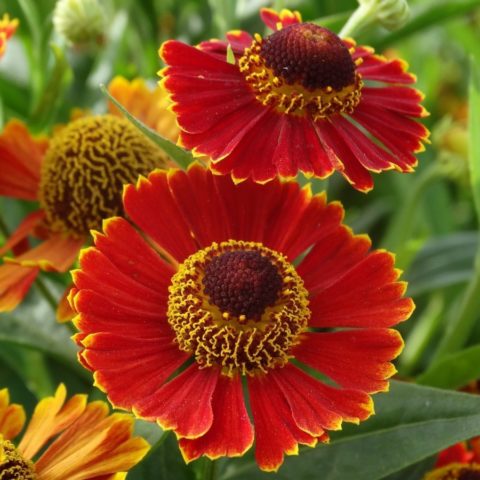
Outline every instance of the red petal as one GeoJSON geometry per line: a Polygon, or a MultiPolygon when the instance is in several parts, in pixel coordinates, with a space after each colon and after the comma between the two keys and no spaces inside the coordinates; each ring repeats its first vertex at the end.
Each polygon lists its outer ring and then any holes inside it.
{"type": "Polygon", "coordinates": [[[39,268],[31,268],[10,264],[5,264],[0,266],[0,312],[10,311],[16,308],[18,305],[24,298],[28,292],[39,271],[39,268]]]}
{"type": "Polygon", "coordinates": [[[302,20],[300,14],[296,11],[293,12],[284,8],[279,14],[274,9],[265,8],[260,9],[260,16],[264,24],[269,28],[274,31],[276,31],[284,27],[291,25],[300,23],[302,20]]]}
{"type": "Polygon", "coordinates": [[[205,78],[214,77],[218,79],[220,75],[226,78],[239,76],[238,67],[216,57],[208,54],[199,49],[174,40],[170,40],[163,43],[160,49],[160,56],[167,66],[161,73],[165,76],[178,74],[185,75],[190,75],[197,78],[205,78]]]}
{"type": "Polygon", "coordinates": [[[185,222],[168,186],[168,172],[157,170],[149,175],[148,180],[141,176],[136,186],[131,185],[125,186],[124,197],[125,210],[132,220],[136,224],[157,243],[160,249],[169,256],[173,257],[173,261],[181,262],[197,250],[197,246],[191,236],[188,226],[185,222]]]}
{"type": "Polygon", "coordinates": [[[364,87],[362,90],[362,101],[367,105],[373,105],[379,108],[391,110],[403,115],[418,117],[426,116],[425,109],[419,104],[423,100],[423,96],[419,91],[412,88],[393,86],[387,87],[364,87]]]}
{"type": "Polygon", "coordinates": [[[404,282],[397,282],[399,271],[393,268],[394,258],[392,254],[384,251],[374,251],[329,287],[319,292],[310,304],[312,315],[310,325],[316,327],[389,327],[407,319],[414,309],[413,301],[409,298],[401,298],[405,292],[406,286],[404,282]]]}
{"type": "Polygon", "coordinates": [[[178,349],[173,340],[173,335],[159,336],[147,338],[136,338],[132,336],[125,336],[106,333],[97,333],[81,339],[81,344],[85,349],[82,353],[82,357],[89,369],[95,372],[95,384],[108,394],[109,400],[117,407],[131,409],[161,387],[168,378],[187,360],[188,355],[178,349]]]}
{"type": "Polygon", "coordinates": [[[275,381],[270,375],[248,377],[248,384],[250,401],[256,433],[255,457],[260,469],[267,471],[276,471],[283,462],[284,454],[292,455],[298,453],[298,443],[313,446],[317,443],[317,439],[297,427],[286,399],[275,381]]]}
{"type": "Polygon", "coordinates": [[[412,167],[416,165],[416,159],[413,153],[423,150],[422,141],[427,139],[428,135],[428,131],[421,124],[410,119],[389,111],[372,107],[366,108],[361,102],[356,111],[352,114],[352,118],[379,140],[394,154],[395,162],[402,171],[412,171],[412,167]]]}
{"type": "Polygon", "coordinates": [[[39,245],[31,249],[27,252],[15,258],[6,258],[5,262],[18,264],[27,267],[38,267],[44,270],[49,271],[64,272],[68,270],[75,260],[85,240],[84,238],[76,238],[62,234],[52,234],[49,238],[39,245]]]}
{"type": "Polygon", "coordinates": [[[187,132],[181,132],[181,144],[188,149],[193,149],[194,153],[204,154],[211,157],[214,160],[219,160],[229,155],[248,133],[257,126],[264,117],[269,113],[269,109],[264,107],[253,98],[249,103],[225,117],[213,127],[209,131],[205,131],[197,134],[191,134],[187,132]],[[228,128],[224,127],[228,124],[228,128]]]}
{"type": "Polygon", "coordinates": [[[408,65],[404,61],[397,59],[388,61],[386,58],[371,54],[371,50],[366,53],[366,55],[364,50],[360,55],[359,46],[356,51],[352,56],[354,59],[362,57],[364,61],[356,68],[362,77],[368,80],[372,80],[386,83],[401,84],[410,84],[415,82],[416,80],[415,76],[406,71],[408,65]]]}
{"type": "Polygon", "coordinates": [[[106,255],[112,263],[116,265],[118,269],[131,278],[146,287],[150,287],[154,284],[160,291],[169,287],[171,277],[175,271],[173,266],[164,261],[157,252],[153,250],[149,243],[137,232],[129,222],[122,218],[117,217],[104,220],[103,224],[104,234],[94,232],[94,239],[97,249],[106,255]]]}
{"type": "Polygon", "coordinates": [[[338,117],[334,117],[330,120],[320,120],[315,123],[317,133],[322,142],[323,147],[336,169],[358,190],[366,192],[373,188],[373,182],[369,173],[359,162],[350,149],[351,142],[345,142],[331,125],[330,121],[335,122],[338,117]]]}
{"type": "Polygon", "coordinates": [[[182,373],[138,403],[135,410],[141,417],[151,420],[155,419],[163,429],[169,430],[173,429],[178,437],[193,438],[201,437],[211,428],[213,421],[212,398],[220,373],[219,369],[209,368],[200,369],[197,364],[193,364],[182,373]]]}
{"type": "Polygon", "coordinates": [[[321,436],[325,430],[341,430],[342,421],[357,423],[366,419],[373,413],[373,404],[368,394],[355,390],[346,390],[333,388],[317,380],[289,363],[285,368],[273,371],[270,374],[275,380],[285,396],[292,412],[293,417],[298,427],[313,436],[321,436]]]}
{"type": "Polygon", "coordinates": [[[227,82],[214,82],[209,79],[186,77],[176,75],[167,77],[163,83],[164,87],[171,93],[171,98],[176,104],[173,109],[183,130],[192,134],[206,132],[222,121],[228,121],[228,116],[235,115],[237,111],[254,100],[254,96],[241,75],[233,81],[227,82]]]}
{"type": "MultiPolygon", "coordinates": [[[[186,172],[179,170],[172,172],[168,179],[169,187],[181,213],[200,248],[204,248],[211,245],[214,241],[219,242],[233,238],[230,232],[230,223],[234,222],[231,211],[226,208],[225,201],[217,192],[214,179],[212,173],[194,162],[186,172]]],[[[232,182],[228,179],[230,189],[234,189],[232,182]]]]}
{"type": "Polygon", "coordinates": [[[369,329],[367,330],[352,330],[323,333],[307,333],[300,345],[293,349],[292,354],[300,361],[318,370],[343,387],[356,389],[371,393],[388,390],[388,380],[396,371],[390,361],[397,357],[403,347],[403,341],[397,331],[389,329],[369,329]]]}
{"type": "Polygon", "coordinates": [[[277,168],[278,174],[283,177],[295,177],[300,169],[306,176],[313,175],[320,178],[324,178],[330,175],[334,168],[322,147],[320,141],[312,124],[310,119],[302,117],[289,115],[281,116],[283,126],[277,141],[278,145],[273,160],[277,168]]]}
{"type": "Polygon", "coordinates": [[[83,270],[77,270],[72,273],[74,283],[77,289],[90,289],[108,298],[118,304],[146,310],[155,310],[157,311],[166,310],[166,304],[168,296],[168,288],[166,284],[163,288],[158,288],[157,284],[151,284],[149,288],[137,282],[134,278],[121,272],[109,259],[105,254],[95,248],[91,247],[86,249],[82,250],[80,257],[80,265],[83,270]]]}
{"type": "Polygon", "coordinates": [[[158,332],[164,330],[167,325],[166,320],[166,305],[164,310],[155,310],[130,307],[116,303],[107,297],[91,290],[80,290],[74,296],[73,301],[73,305],[76,311],[82,314],[80,319],[74,321],[82,332],[88,332],[107,331],[116,332],[120,327],[125,334],[126,331],[137,332],[139,337],[144,333],[153,331],[158,332]]]}
{"type": "Polygon", "coordinates": [[[250,128],[227,157],[211,166],[214,171],[222,174],[231,173],[235,183],[250,178],[256,182],[263,183],[274,178],[276,174],[276,169],[274,164],[274,160],[278,143],[270,141],[265,135],[267,131],[272,138],[278,138],[282,125],[281,116],[267,108],[258,104],[255,106],[269,113],[264,115],[261,124],[258,128],[250,128]]]}
{"type": "Polygon", "coordinates": [[[212,400],[213,416],[213,422],[211,427],[205,435],[195,439],[179,439],[179,446],[185,459],[189,462],[198,458],[202,455],[206,455],[213,460],[223,456],[234,457],[243,455],[252,445],[254,436],[253,429],[246,410],[243,395],[241,377],[230,378],[220,375],[212,400]]]}
{"type": "Polygon", "coordinates": [[[3,255],[10,250],[16,246],[28,236],[43,219],[45,215],[44,210],[39,210],[28,214],[17,228],[13,234],[9,237],[4,245],[0,249],[0,255],[3,255]]]}
{"type": "Polygon", "coordinates": [[[317,241],[312,249],[297,268],[297,271],[305,282],[305,286],[310,293],[310,297],[314,297],[316,293],[325,289],[331,285],[339,281],[344,274],[365,258],[371,246],[371,242],[367,235],[361,235],[355,236],[348,227],[342,225],[335,229],[317,241]]]}
{"type": "Polygon", "coordinates": [[[1,173],[0,184],[0,195],[27,200],[37,200],[40,177],[40,173],[42,161],[48,146],[48,140],[43,137],[37,139],[31,136],[25,125],[21,122],[17,120],[11,120],[6,125],[3,132],[0,136],[0,169],[1,173]]]}
{"type": "Polygon", "coordinates": [[[372,142],[359,128],[343,117],[339,117],[331,124],[338,134],[348,146],[358,162],[367,170],[377,173],[394,168],[396,160],[392,155],[372,142]]]}
{"type": "Polygon", "coordinates": [[[277,212],[283,212],[277,218],[275,222],[266,232],[266,238],[267,244],[272,244],[274,249],[282,252],[292,261],[320,238],[326,235],[333,229],[337,227],[343,218],[344,212],[341,204],[334,202],[327,204],[325,194],[312,196],[309,189],[302,189],[295,183],[283,184],[282,201],[281,206],[277,207],[277,212]]]}

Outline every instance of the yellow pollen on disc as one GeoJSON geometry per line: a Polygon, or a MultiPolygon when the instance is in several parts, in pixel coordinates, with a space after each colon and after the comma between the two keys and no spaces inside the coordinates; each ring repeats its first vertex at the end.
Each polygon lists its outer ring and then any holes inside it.
{"type": "Polygon", "coordinates": [[[246,48],[239,62],[239,68],[256,98],[262,105],[273,107],[278,113],[299,116],[308,116],[315,120],[327,118],[333,115],[342,113],[351,114],[360,102],[363,83],[355,67],[361,63],[361,58],[354,61],[351,57],[352,49],[348,49],[334,33],[312,24],[297,24],[285,28],[264,39],[257,33],[250,47],[246,48]],[[339,61],[337,52],[340,48],[343,56],[339,61]],[[276,42],[276,36],[283,38],[276,42]],[[305,45],[310,47],[306,52],[305,45]]]}
{"type": "Polygon", "coordinates": [[[300,277],[293,266],[283,255],[266,247],[261,243],[231,240],[217,243],[197,252],[186,259],[172,278],[169,294],[167,318],[175,334],[179,348],[193,356],[200,367],[219,366],[225,376],[265,374],[270,369],[283,366],[289,361],[291,348],[299,343],[301,333],[305,331],[310,317],[308,294],[300,277]]]}
{"type": "Polygon", "coordinates": [[[123,184],[135,182],[139,175],[146,175],[156,168],[165,167],[167,160],[166,154],[125,119],[110,115],[84,117],[72,122],[55,134],[51,141],[42,166],[39,194],[40,203],[46,213],[46,225],[53,231],[66,232],[79,236],[88,234],[89,230],[101,228],[102,219],[123,214],[122,197],[123,184]]]}
{"type": "Polygon", "coordinates": [[[36,480],[37,476],[32,462],[24,458],[10,441],[2,440],[0,438],[0,480],[36,480]]]}
{"type": "Polygon", "coordinates": [[[453,463],[443,467],[438,468],[427,474],[424,478],[424,480],[480,480],[480,464],[473,463],[471,464],[457,463],[453,463]]]}

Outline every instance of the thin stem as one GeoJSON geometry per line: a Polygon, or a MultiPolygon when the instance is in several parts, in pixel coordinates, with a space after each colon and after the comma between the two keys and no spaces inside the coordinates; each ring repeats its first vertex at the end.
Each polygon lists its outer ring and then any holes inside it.
{"type": "Polygon", "coordinates": [[[215,480],[217,476],[217,464],[215,460],[211,460],[205,457],[204,461],[204,465],[202,473],[201,480],[215,480]]]}
{"type": "Polygon", "coordinates": [[[352,36],[356,33],[364,28],[375,20],[373,13],[374,10],[373,3],[368,6],[364,4],[359,5],[347,21],[339,33],[339,37],[344,38],[352,36]]]}
{"type": "Polygon", "coordinates": [[[402,261],[405,251],[405,245],[411,234],[414,225],[415,215],[418,205],[428,186],[442,176],[442,171],[436,162],[420,174],[413,184],[396,215],[393,219],[388,228],[382,243],[384,248],[396,253],[397,257],[397,263],[403,268],[402,261]]]}
{"type": "Polygon", "coordinates": [[[42,279],[38,276],[36,277],[35,283],[38,289],[44,297],[51,307],[56,314],[57,308],[57,301],[48,288],[42,279]]]}

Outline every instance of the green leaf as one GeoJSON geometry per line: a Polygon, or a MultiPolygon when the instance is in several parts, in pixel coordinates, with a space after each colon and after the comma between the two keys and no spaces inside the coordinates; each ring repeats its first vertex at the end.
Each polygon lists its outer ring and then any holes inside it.
{"type": "Polygon", "coordinates": [[[477,435],[480,430],[480,397],[393,381],[391,387],[391,392],[376,396],[376,416],[359,426],[351,426],[341,435],[334,435],[331,445],[321,445],[313,449],[303,449],[297,457],[287,457],[284,464],[276,475],[261,473],[254,463],[243,464],[223,475],[222,480],[242,479],[247,478],[251,480],[300,478],[304,480],[318,480],[320,471],[322,480],[344,480],[352,477],[353,471],[355,480],[379,480],[402,470],[434,455],[441,450],[457,442],[477,435]]]}
{"type": "Polygon", "coordinates": [[[480,378],[480,345],[476,345],[460,351],[446,356],[433,365],[425,372],[416,379],[419,384],[445,388],[455,389],[464,386],[470,382],[480,378]]]}
{"type": "Polygon", "coordinates": [[[141,122],[132,115],[110,94],[104,85],[100,86],[102,92],[115,104],[131,123],[135,126],[166,153],[173,160],[182,168],[185,170],[194,159],[191,153],[181,148],[141,122]]]}
{"type": "Polygon", "coordinates": [[[165,434],[163,441],[159,448],[152,447],[156,450],[148,453],[146,458],[138,465],[128,473],[128,480],[195,480],[195,475],[193,470],[190,466],[186,465],[182,458],[174,435],[169,434],[165,434]]]}
{"type": "Polygon", "coordinates": [[[0,313],[0,341],[13,345],[23,346],[43,353],[52,358],[59,360],[82,378],[90,380],[92,376],[77,362],[77,349],[70,337],[72,333],[66,325],[57,322],[50,306],[40,298],[37,292],[33,289],[29,294],[26,300],[12,313],[0,313]]]}
{"type": "Polygon", "coordinates": [[[480,70],[472,58],[470,65],[471,69],[469,91],[469,162],[471,185],[478,220],[480,223],[480,70]]]}
{"type": "Polygon", "coordinates": [[[473,273],[473,264],[478,243],[478,232],[462,232],[435,238],[426,243],[417,255],[406,274],[405,278],[409,285],[409,295],[417,296],[470,280],[473,273]]]}

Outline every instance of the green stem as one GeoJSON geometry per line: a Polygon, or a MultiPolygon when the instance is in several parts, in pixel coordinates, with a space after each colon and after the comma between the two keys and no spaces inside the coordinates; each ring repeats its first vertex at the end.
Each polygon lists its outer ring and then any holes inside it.
{"type": "Polygon", "coordinates": [[[445,333],[440,342],[434,357],[434,362],[438,361],[447,355],[456,352],[464,346],[475,324],[479,317],[480,305],[480,244],[479,242],[474,264],[474,273],[467,287],[457,315],[447,323],[447,328],[445,333]]]}
{"type": "Polygon", "coordinates": [[[204,464],[202,473],[201,480],[215,480],[217,476],[217,465],[215,460],[211,460],[207,458],[204,459],[204,464]]]}
{"type": "Polygon", "coordinates": [[[371,5],[368,6],[364,4],[358,6],[357,8],[350,17],[339,33],[339,37],[344,38],[352,36],[359,31],[363,29],[375,20],[375,16],[373,15],[375,8],[372,1],[371,5]]]}
{"type": "Polygon", "coordinates": [[[58,302],[57,301],[48,288],[43,280],[38,276],[36,277],[35,283],[38,289],[49,304],[55,313],[56,313],[57,307],[58,302]]]}
{"type": "Polygon", "coordinates": [[[400,357],[399,366],[399,370],[402,375],[410,376],[415,373],[421,360],[426,350],[429,346],[434,336],[438,331],[441,326],[441,322],[445,308],[443,296],[439,294],[433,296],[430,300],[421,316],[417,319],[411,331],[405,339],[405,348],[400,357]]]}
{"type": "Polygon", "coordinates": [[[405,244],[410,237],[414,225],[415,215],[419,203],[427,187],[443,175],[438,163],[435,163],[421,173],[413,184],[407,195],[389,226],[382,243],[383,247],[397,254],[397,263],[401,265],[405,250],[405,244]]]}

